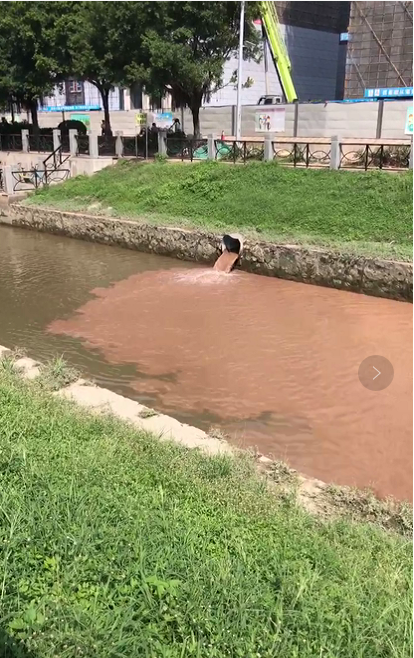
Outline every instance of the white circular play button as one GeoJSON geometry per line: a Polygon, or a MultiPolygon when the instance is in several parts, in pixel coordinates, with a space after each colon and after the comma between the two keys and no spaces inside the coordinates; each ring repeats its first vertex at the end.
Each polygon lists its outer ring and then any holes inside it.
{"type": "Polygon", "coordinates": [[[390,361],[384,357],[379,355],[374,355],[368,357],[362,361],[359,367],[358,374],[359,379],[362,385],[369,390],[374,391],[380,391],[385,389],[392,383],[394,376],[394,370],[390,361]]]}

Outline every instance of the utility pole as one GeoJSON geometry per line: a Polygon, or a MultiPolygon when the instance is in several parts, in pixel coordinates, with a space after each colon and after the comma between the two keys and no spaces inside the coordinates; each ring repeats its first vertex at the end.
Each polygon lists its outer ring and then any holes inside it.
{"type": "Polygon", "coordinates": [[[269,95],[269,91],[268,60],[268,46],[267,37],[264,26],[263,19],[262,20],[262,37],[263,47],[264,63],[265,85],[265,93],[267,97],[269,95]]]}
{"type": "Polygon", "coordinates": [[[245,1],[243,0],[241,2],[240,24],[238,63],[237,95],[237,103],[236,126],[236,136],[237,140],[241,140],[241,120],[242,116],[241,105],[242,79],[243,50],[244,46],[244,25],[245,5],[245,1]]]}

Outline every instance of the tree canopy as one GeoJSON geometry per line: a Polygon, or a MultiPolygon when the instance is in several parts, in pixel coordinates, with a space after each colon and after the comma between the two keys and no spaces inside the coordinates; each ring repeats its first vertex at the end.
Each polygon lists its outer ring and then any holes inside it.
{"type": "Polygon", "coordinates": [[[30,2],[0,2],[0,96],[3,100],[14,101],[31,111],[33,124],[37,127],[37,101],[52,91],[54,86],[62,80],[66,72],[63,65],[58,36],[63,14],[70,8],[71,3],[42,2],[38,1],[30,2]]]}
{"type": "MultiPolygon", "coordinates": [[[[148,58],[148,66],[147,75],[148,85],[154,89],[170,92],[176,105],[189,107],[193,117],[194,134],[199,135],[199,112],[203,101],[222,86],[224,64],[231,55],[237,52],[239,41],[240,2],[157,2],[160,8],[159,23],[145,33],[144,44],[148,58]]],[[[246,5],[245,22],[245,41],[244,58],[257,57],[259,53],[257,32],[253,25],[253,20],[259,16],[259,3],[249,1],[246,5]]]]}
{"type": "MultiPolygon", "coordinates": [[[[164,94],[167,90],[172,96],[175,106],[189,106],[193,116],[194,134],[199,134],[199,112],[203,101],[222,85],[224,64],[228,57],[237,51],[239,38],[240,2],[122,2],[102,1],[18,2],[0,2],[0,105],[13,100],[31,110],[33,123],[37,126],[37,106],[39,99],[51,93],[54,87],[68,77],[91,82],[101,93],[106,132],[110,135],[109,93],[116,85],[125,86],[141,82],[149,93],[164,94]]],[[[259,15],[259,2],[247,2],[246,7],[244,58],[256,57],[259,53],[257,32],[253,25],[253,19],[259,15]]]]}
{"type": "Polygon", "coordinates": [[[151,13],[151,2],[77,2],[67,26],[71,73],[79,79],[90,81],[99,91],[102,99],[106,135],[111,133],[109,110],[109,92],[117,85],[123,86],[132,77],[128,72],[132,62],[135,75],[141,78],[145,75],[141,65],[142,55],[142,41],[151,13]]]}

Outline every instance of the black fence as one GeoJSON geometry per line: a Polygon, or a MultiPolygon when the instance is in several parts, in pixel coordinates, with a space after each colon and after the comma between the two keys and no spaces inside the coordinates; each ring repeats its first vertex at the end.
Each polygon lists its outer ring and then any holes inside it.
{"type": "Polygon", "coordinates": [[[81,135],[79,133],[76,137],[77,145],[77,154],[80,155],[89,155],[89,136],[85,135],[81,135]]]}
{"type": "Polygon", "coordinates": [[[366,170],[376,169],[383,170],[402,170],[410,168],[409,167],[411,145],[395,145],[385,144],[379,145],[357,144],[340,144],[340,169],[366,170]]]}
{"type": "Polygon", "coordinates": [[[116,156],[116,136],[98,136],[98,151],[99,155],[104,156],[116,156]]]}
{"type": "Polygon", "coordinates": [[[43,135],[41,134],[37,135],[29,134],[28,138],[29,144],[29,151],[48,153],[54,151],[53,140],[53,135],[43,135]]]}
{"type": "Polygon", "coordinates": [[[166,143],[167,157],[176,159],[193,161],[195,159],[202,160],[207,159],[208,153],[208,139],[198,139],[183,137],[176,138],[172,137],[167,137],[166,143]]]}
{"type": "Polygon", "coordinates": [[[292,143],[272,141],[273,159],[280,164],[288,166],[310,168],[314,167],[319,168],[329,167],[331,158],[331,148],[330,143],[320,142],[292,142],[292,143]]]}
{"type": "Polygon", "coordinates": [[[264,160],[264,142],[243,140],[241,141],[235,141],[215,140],[215,157],[217,160],[247,163],[250,161],[260,161],[264,160]]]}
{"type": "Polygon", "coordinates": [[[22,151],[23,149],[22,142],[22,138],[21,134],[0,134],[0,150],[5,151],[22,151]]]}
{"type": "Polygon", "coordinates": [[[52,169],[54,170],[32,168],[27,170],[19,169],[21,170],[12,171],[13,183],[13,192],[36,190],[43,186],[64,181],[70,176],[70,169],[52,169]]]}
{"type": "MultiPolygon", "coordinates": [[[[299,168],[327,168],[331,167],[332,151],[331,140],[324,138],[293,138],[281,137],[274,139],[268,147],[263,140],[255,139],[248,140],[214,139],[213,156],[216,160],[235,163],[246,163],[252,161],[265,161],[265,147],[272,150],[266,155],[281,165],[299,168]]],[[[344,139],[339,145],[339,160],[333,164],[340,169],[351,170],[375,170],[404,171],[410,167],[411,145],[403,140],[398,140],[394,143],[390,140],[386,143],[368,143],[368,140],[356,140],[344,139]]],[[[180,134],[168,134],[165,141],[166,154],[168,158],[184,161],[203,160],[208,159],[208,140],[204,138],[197,139],[180,134]]],[[[124,157],[130,157],[143,159],[152,158],[158,153],[158,134],[150,132],[133,136],[121,136],[124,157]]],[[[53,135],[46,134],[28,135],[29,150],[33,152],[53,153],[53,135]]],[[[0,151],[22,151],[23,147],[21,134],[0,134],[0,151]]],[[[117,136],[98,136],[98,155],[116,157],[117,136]]],[[[77,155],[90,155],[89,135],[76,135],[77,155]]],[[[61,138],[61,153],[70,154],[70,142],[68,133],[62,133],[61,138]]]]}
{"type": "Polygon", "coordinates": [[[22,170],[14,171],[12,172],[13,182],[13,191],[15,192],[36,189],[38,189],[43,183],[44,172],[39,171],[36,169],[26,170],[20,169],[22,170]]]}
{"type": "Polygon", "coordinates": [[[43,167],[49,171],[54,171],[62,167],[62,165],[68,161],[70,157],[69,153],[64,153],[61,145],[50,153],[47,158],[43,162],[43,167]]]}
{"type": "Polygon", "coordinates": [[[145,139],[143,140],[138,136],[122,136],[121,138],[123,146],[123,156],[128,157],[145,158],[145,139]]]}
{"type": "Polygon", "coordinates": [[[67,133],[61,133],[61,140],[60,138],[61,144],[62,152],[66,153],[70,153],[70,145],[69,134],[67,133]]]}
{"type": "Polygon", "coordinates": [[[122,136],[121,138],[123,146],[123,157],[147,158],[154,157],[158,152],[158,135],[149,133],[148,136],[141,134],[133,136],[122,136]]]}

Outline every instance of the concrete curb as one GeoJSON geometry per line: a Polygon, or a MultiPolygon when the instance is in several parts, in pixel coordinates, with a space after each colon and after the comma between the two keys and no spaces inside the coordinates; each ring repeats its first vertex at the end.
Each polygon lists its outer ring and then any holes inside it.
{"type": "MultiPolygon", "coordinates": [[[[169,416],[160,414],[137,402],[108,390],[94,385],[83,379],[79,380],[55,392],[54,395],[72,401],[94,413],[104,413],[112,415],[133,425],[138,429],[147,431],[163,440],[173,440],[188,448],[198,448],[210,455],[225,454],[230,454],[234,452],[233,448],[226,442],[210,436],[200,429],[184,424],[169,416]]],[[[32,380],[41,375],[41,364],[31,358],[23,357],[14,361],[14,367],[25,379],[32,380]]],[[[13,352],[6,347],[0,346],[0,359],[8,355],[12,356],[13,352]]]]}
{"type": "Polygon", "coordinates": [[[155,412],[147,417],[145,415],[153,411],[137,402],[106,389],[89,384],[83,380],[79,380],[56,393],[60,397],[71,400],[95,413],[108,413],[130,423],[140,429],[149,432],[162,440],[173,440],[188,448],[198,448],[210,455],[229,454],[233,452],[229,444],[211,437],[198,428],[181,423],[172,417],[155,412]]]}
{"type": "MultiPolygon", "coordinates": [[[[92,413],[113,416],[139,429],[150,433],[161,440],[171,440],[189,449],[198,449],[207,455],[226,455],[233,456],[247,451],[232,446],[225,440],[214,438],[198,428],[184,424],[169,416],[160,414],[137,402],[108,390],[94,385],[83,379],[79,379],[71,384],[53,393],[57,397],[73,402],[92,413]]],[[[313,514],[323,514],[323,506],[318,501],[318,497],[328,485],[317,479],[297,474],[298,484],[296,495],[298,503],[313,514]]],[[[28,357],[21,357],[13,360],[13,366],[22,377],[29,380],[33,380],[41,374],[42,364],[28,357]]],[[[275,461],[263,455],[258,454],[256,459],[259,470],[266,474],[270,472],[275,461]]],[[[0,345],[0,360],[9,356],[13,358],[13,351],[6,347],[0,345]]],[[[293,469],[289,469],[293,473],[297,473],[293,469]]]]}
{"type": "MultiPolygon", "coordinates": [[[[160,440],[171,440],[189,449],[198,449],[209,456],[220,455],[236,456],[248,451],[230,445],[227,441],[216,438],[195,427],[184,424],[169,416],[157,413],[135,401],[94,385],[80,378],[75,382],[53,393],[53,395],[72,402],[91,413],[114,416],[140,430],[144,430],[160,440]]],[[[266,477],[266,485],[279,496],[294,496],[298,505],[312,515],[324,519],[343,516],[343,512],[336,509],[330,497],[330,484],[299,473],[282,462],[256,453],[255,458],[258,470],[266,477]],[[287,480],[278,479],[277,472],[287,473],[287,480]],[[293,478],[293,484],[288,481],[293,478]]],[[[33,380],[41,374],[42,364],[30,358],[14,356],[13,351],[0,345],[0,361],[9,355],[13,360],[13,366],[24,379],[33,380]]],[[[392,516],[394,508],[398,510],[398,503],[393,503],[386,513],[392,516]]],[[[343,492],[358,491],[346,486],[335,487],[343,492]]]]}
{"type": "MultiPolygon", "coordinates": [[[[411,263],[363,257],[292,245],[257,242],[245,239],[243,247],[243,254],[238,266],[248,272],[361,293],[397,300],[413,302],[413,267],[411,263]]],[[[171,256],[186,260],[212,264],[220,253],[221,235],[201,231],[167,227],[159,227],[135,221],[54,210],[35,206],[26,206],[21,203],[12,203],[0,217],[0,223],[111,245],[115,245],[139,251],[171,256]]]]}

